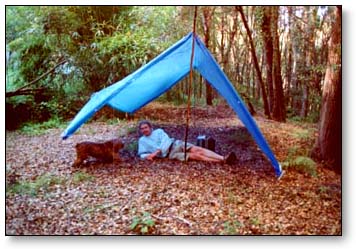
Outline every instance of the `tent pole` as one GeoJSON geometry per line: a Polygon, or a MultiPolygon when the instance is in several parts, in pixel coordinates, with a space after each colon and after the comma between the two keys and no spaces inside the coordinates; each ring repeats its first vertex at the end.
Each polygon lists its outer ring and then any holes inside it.
{"type": "Polygon", "coordinates": [[[187,142],[189,127],[190,106],[191,98],[192,76],[193,78],[193,62],[194,56],[195,40],[196,24],[197,10],[197,6],[195,6],[194,9],[193,29],[192,36],[193,34],[192,41],[192,49],[190,61],[190,73],[188,86],[188,90],[187,109],[185,135],[184,142],[185,140],[184,158],[186,162],[187,160],[187,142]]]}

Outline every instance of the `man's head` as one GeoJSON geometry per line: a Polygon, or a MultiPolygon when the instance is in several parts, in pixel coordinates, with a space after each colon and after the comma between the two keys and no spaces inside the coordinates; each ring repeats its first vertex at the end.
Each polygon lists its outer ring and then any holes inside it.
{"type": "Polygon", "coordinates": [[[152,125],[149,121],[145,120],[141,121],[140,121],[138,126],[139,132],[140,135],[149,136],[152,132],[152,125]]]}

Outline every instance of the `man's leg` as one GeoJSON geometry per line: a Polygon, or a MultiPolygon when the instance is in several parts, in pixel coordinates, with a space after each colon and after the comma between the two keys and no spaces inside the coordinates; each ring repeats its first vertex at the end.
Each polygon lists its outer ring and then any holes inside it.
{"type": "Polygon", "coordinates": [[[189,157],[189,159],[201,161],[212,162],[219,162],[223,161],[220,159],[212,158],[207,156],[202,153],[198,152],[194,151],[196,152],[190,152],[188,153],[189,157]]]}
{"type": "Polygon", "coordinates": [[[201,158],[211,159],[213,159],[208,161],[214,161],[216,162],[225,160],[223,156],[216,153],[210,150],[197,146],[193,146],[189,151],[190,153],[195,155],[196,154],[201,156],[201,158]]]}

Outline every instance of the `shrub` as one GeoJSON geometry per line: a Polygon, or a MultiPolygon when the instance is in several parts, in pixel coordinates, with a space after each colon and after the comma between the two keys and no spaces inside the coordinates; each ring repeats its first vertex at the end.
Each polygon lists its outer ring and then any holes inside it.
{"type": "Polygon", "coordinates": [[[73,173],[72,180],[75,184],[82,182],[88,181],[92,181],[94,180],[94,176],[91,175],[81,171],[79,171],[74,174],[73,173]]]}
{"type": "Polygon", "coordinates": [[[243,227],[243,225],[240,221],[236,220],[232,221],[227,221],[223,223],[224,230],[221,233],[221,235],[236,235],[241,227],[243,227]]]}
{"type": "Polygon", "coordinates": [[[55,117],[51,119],[42,123],[35,123],[29,122],[24,124],[21,129],[22,132],[29,135],[41,135],[46,133],[48,129],[55,128],[65,128],[67,124],[65,121],[64,123],[62,119],[58,117],[55,117]]]}
{"type": "Polygon", "coordinates": [[[131,152],[136,152],[138,147],[138,142],[136,141],[134,141],[126,145],[126,149],[131,152]]]}
{"type": "Polygon", "coordinates": [[[57,176],[48,174],[44,174],[44,175],[37,177],[35,181],[23,181],[17,182],[7,187],[7,194],[16,194],[25,195],[36,196],[40,190],[47,191],[49,187],[58,184],[62,184],[65,180],[66,179],[57,176]]]}
{"type": "Polygon", "coordinates": [[[298,171],[307,173],[312,176],[314,177],[317,176],[316,165],[316,164],[310,157],[302,156],[298,156],[294,158],[290,158],[286,161],[282,163],[283,167],[290,167],[295,169],[298,171]]]}
{"type": "Polygon", "coordinates": [[[155,225],[155,221],[152,219],[151,215],[147,212],[143,212],[142,215],[138,216],[134,216],[132,222],[130,226],[130,230],[137,232],[141,234],[151,234],[153,230],[155,225]]]}

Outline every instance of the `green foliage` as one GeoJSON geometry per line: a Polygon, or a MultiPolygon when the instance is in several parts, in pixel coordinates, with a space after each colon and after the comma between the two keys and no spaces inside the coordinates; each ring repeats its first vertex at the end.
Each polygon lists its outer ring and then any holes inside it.
{"type": "Polygon", "coordinates": [[[117,33],[111,37],[103,38],[97,45],[101,61],[107,65],[106,68],[111,72],[108,76],[108,82],[114,82],[132,72],[142,65],[146,63],[151,59],[152,59],[157,52],[146,33],[133,33],[129,31],[125,33],[117,33]]]}
{"type": "Polygon", "coordinates": [[[26,123],[22,126],[21,131],[26,134],[29,135],[40,135],[44,134],[49,130],[47,129],[56,128],[65,128],[67,124],[66,122],[63,122],[63,120],[57,117],[56,117],[42,123],[31,123],[33,122],[26,123]]]}
{"type": "Polygon", "coordinates": [[[309,139],[311,136],[311,131],[306,129],[297,129],[293,131],[292,137],[297,138],[295,139],[305,140],[309,139]]]}
{"type": "Polygon", "coordinates": [[[221,98],[214,98],[212,102],[213,102],[213,106],[218,106],[221,102],[221,98]]]}
{"type": "Polygon", "coordinates": [[[131,126],[127,128],[127,134],[133,134],[137,133],[137,127],[135,126],[131,126]]]}
{"type": "MultiPolygon", "coordinates": [[[[22,195],[37,196],[40,191],[45,192],[49,192],[51,187],[55,185],[61,185],[67,182],[68,178],[58,176],[50,174],[45,174],[38,177],[33,181],[18,181],[13,184],[6,186],[6,195],[17,194],[22,195]]],[[[72,182],[76,184],[87,181],[93,181],[94,177],[84,172],[79,171],[72,175],[72,182]]]]}
{"type": "Polygon", "coordinates": [[[311,158],[302,156],[299,156],[294,160],[294,164],[297,169],[301,168],[303,170],[307,172],[313,176],[315,176],[317,175],[316,168],[316,164],[311,158]]]}
{"type": "Polygon", "coordinates": [[[43,99],[37,98],[42,96],[33,96],[29,97],[17,96],[6,100],[14,107],[19,103],[26,105],[25,111],[32,115],[24,115],[24,121],[45,121],[53,116],[70,117],[74,115],[93,92],[121,79],[150,60],[174,42],[177,37],[177,26],[173,19],[177,12],[177,7],[147,6],[134,7],[130,6],[7,6],[6,11],[6,50],[8,54],[7,60],[6,91],[13,91],[27,84],[52,68],[60,61],[66,59],[66,63],[56,68],[54,72],[43,78],[30,88],[42,88],[47,97],[43,99]]]}
{"type": "Polygon", "coordinates": [[[288,158],[286,161],[282,162],[282,166],[285,168],[289,168],[288,167],[296,169],[297,171],[306,173],[310,175],[311,176],[316,177],[317,175],[316,164],[310,157],[302,156],[298,156],[296,157],[288,158]]]}
{"type": "Polygon", "coordinates": [[[244,225],[244,224],[237,219],[236,220],[236,216],[235,212],[230,211],[229,214],[229,220],[225,221],[223,224],[223,231],[219,233],[221,234],[219,235],[234,235],[238,234],[239,229],[245,226],[244,225]]]}
{"type": "Polygon", "coordinates": [[[130,143],[125,146],[125,147],[128,151],[133,152],[137,151],[138,146],[138,142],[136,141],[134,141],[130,143]]]}
{"type": "Polygon", "coordinates": [[[223,223],[223,231],[219,234],[224,235],[234,235],[238,234],[238,230],[242,227],[243,227],[243,225],[240,221],[236,220],[232,221],[227,221],[223,223]]]}
{"type": "Polygon", "coordinates": [[[140,234],[151,234],[153,230],[155,225],[155,221],[152,218],[149,212],[143,212],[142,214],[138,216],[134,216],[130,225],[130,230],[137,232],[140,234]]]}
{"type": "Polygon", "coordinates": [[[76,172],[72,175],[72,179],[73,183],[77,184],[83,182],[89,181],[93,181],[95,178],[95,177],[85,172],[79,171],[77,172],[76,172]]]}
{"type": "Polygon", "coordinates": [[[281,163],[283,168],[292,168],[297,170],[297,171],[309,174],[311,176],[316,177],[317,175],[316,163],[308,156],[310,151],[310,148],[306,147],[305,146],[301,148],[297,146],[292,147],[288,149],[288,154],[287,159],[283,162],[281,163]]]}
{"type": "Polygon", "coordinates": [[[44,174],[44,175],[37,177],[35,181],[21,181],[6,187],[7,194],[16,194],[25,195],[36,196],[40,190],[45,192],[48,191],[48,188],[54,185],[61,184],[65,182],[65,179],[54,175],[48,174],[44,174]]]}
{"type": "Polygon", "coordinates": [[[256,226],[260,224],[261,223],[259,219],[256,217],[252,217],[251,216],[250,221],[251,224],[256,226]]]}
{"type": "Polygon", "coordinates": [[[106,124],[111,125],[116,125],[120,124],[120,119],[116,118],[111,118],[113,119],[108,119],[106,120],[106,124]]]}

